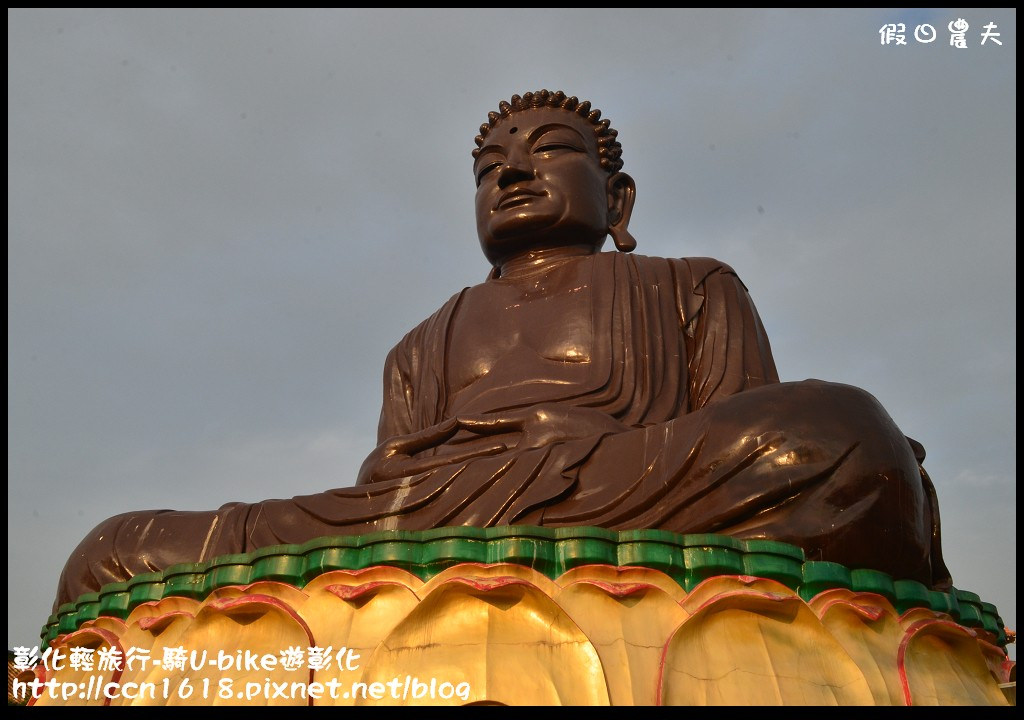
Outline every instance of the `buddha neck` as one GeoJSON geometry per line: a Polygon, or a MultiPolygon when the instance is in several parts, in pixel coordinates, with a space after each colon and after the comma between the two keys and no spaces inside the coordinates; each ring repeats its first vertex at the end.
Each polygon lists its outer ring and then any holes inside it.
{"type": "Polygon", "coordinates": [[[547,272],[579,258],[598,253],[598,248],[587,245],[572,245],[532,250],[513,257],[500,266],[498,277],[502,279],[516,280],[547,272]]]}

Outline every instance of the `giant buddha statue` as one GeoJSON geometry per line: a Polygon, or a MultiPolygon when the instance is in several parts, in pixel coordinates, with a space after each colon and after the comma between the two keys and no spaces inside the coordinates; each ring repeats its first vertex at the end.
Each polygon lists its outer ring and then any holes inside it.
{"type": "Polygon", "coordinates": [[[73,552],[62,574],[55,607],[105,584],[178,564],[325,536],[461,525],[596,526],[613,529],[652,528],[784,541],[804,548],[807,558],[870,568],[939,588],[950,584],[941,556],[937,503],[920,444],[905,437],[876,399],[856,387],[814,380],[780,383],[766,334],[746,288],[729,265],[709,258],[666,259],[633,254],[636,242],[627,230],[637,188],[623,166],[617,133],[588,102],[544,89],[500,103],[482,127],[473,151],[478,235],[491,269],[485,282],[460,291],[401,340],[387,357],[377,445],[359,469],[357,485],[311,495],[251,504],[232,503],[212,512],[149,511],[124,513],[100,523],[73,552]],[[616,250],[602,251],[609,235],[616,250]]]}

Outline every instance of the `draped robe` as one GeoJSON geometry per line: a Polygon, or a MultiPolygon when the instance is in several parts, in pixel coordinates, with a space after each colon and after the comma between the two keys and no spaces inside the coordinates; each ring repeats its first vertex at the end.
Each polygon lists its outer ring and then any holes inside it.
{"type": "MultiPolygon", "coordinates": [[[[97,526],[70,557],[61,578],[56,606],[106,584],[176,564],[320,537],[394,529],[418,530],[453,525],[597,526],[614,529],[659,528],[682,533],[717,533],[790,542],[806,549],[807,557],[872,568],[941,588],[950,581],[941,557],[937,503],[930,480],[919,466],[924,450],[904,437],[874,397],[857,388],[814,380],[780,384],[763,326],[743,284],[729,266],[708,258],[674,260],[616,253],[600,253],[554,265],[544,282],[574,295],[575,317],[557,318],[586,340],[585,362],[569,357],[541,357],[526,346],[514,346],[479,376],[451,385],[475,359],[474,347],[452,344],[470,330],[485,338],[486,328],[467,326],[497,283],[514,281],[499,277],[460,292],[405,337],[388,355],[378,441],[423,430],[462,414],[499,414],[547,403],[594,409],[617,419],[626,429],[560,440],[541,447],[519,449],[515,432],[508,434],[505,451],[448,463],[429,472],[284,500],[229,504],[212,512],[152,511],[121,514],[97,526]]],[[[496,438],[463,432],[424,456],[493,445],[496,438]]]]}

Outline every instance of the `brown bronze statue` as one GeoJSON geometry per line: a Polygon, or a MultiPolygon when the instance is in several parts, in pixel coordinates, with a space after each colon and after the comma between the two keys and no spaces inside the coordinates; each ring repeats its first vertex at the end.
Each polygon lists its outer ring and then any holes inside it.
{"type": "Polygon", "coordinates": [[[812,380],[780,384],[767,337],[746,289],[729,266],[709,258],[666,259],[627,254],[637,245],[627,229],[635,195],[634,181],[623,172],[618,135],[588,102],[541,90],[500,104],[475,140],[476,210],[480,245],[493,268],[486,282],[459,292],[403,339],[387,358],[378,443],[360,469],[357,486],[292,499],[230,504],[211,512],[151,511],[119,515],[97,526],[69,558],[58,588],[57,604],[136,574],[281,543],[300,543],[319,536],[458,525],[588,525],[616,529],[651,528],[780,540],[804,547],[807,557],[872,568],[941,588],[950,581],[941,557],[937,505],[932,484],[919,465],[924,450],[902,434],[875,398],[858,388],[812,380]],[[600,252],[608,234],[620,252],[600,252]]]}

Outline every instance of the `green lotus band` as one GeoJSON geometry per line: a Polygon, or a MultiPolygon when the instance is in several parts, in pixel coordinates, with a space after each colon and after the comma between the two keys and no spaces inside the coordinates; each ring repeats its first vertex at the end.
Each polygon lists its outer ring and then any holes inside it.
{"type": "Polygon", "coordinates": [[[102,615],[125,619],[137,605],[167,597],[185,597],[201,600],[220,587],[275,580],[301,588],[321,574],[336,570],[355,570],[382,565],[401,568],[426,581],[444,569],[462,563],[509,563],[529,567],[553,579],[574,567],[594,564],[641,567],[662,571],[688,591],[707,578],[724,575],[744,575],[773,579],[796,591],[805,601],[825,590],[837,588],[876,593],[888,599],[900,613],[917,606],[948,614],[961,625],[990,632],[1005,650],[1007,637],[996,607],[971,592],[953,588],[946,592],[931,590],[918,581],[895,579],[883,572],[867,569],[850,569],[837,563],[805,560],[803,549],[786,543],[764,540],[742,540],[715,534],[679,534],[655,529],[616,531],[596,527],[546,528],[521,525],[483,528],[460,526],[418,531],[384,531],[364,535],[321,537],[303,544],[268,547],[250,553],[220,556],[206,563],[179,564],[160,572],[137,575],[127,582],[111,584],[61,606],[40,632],[46,643],[102,615]]]}

